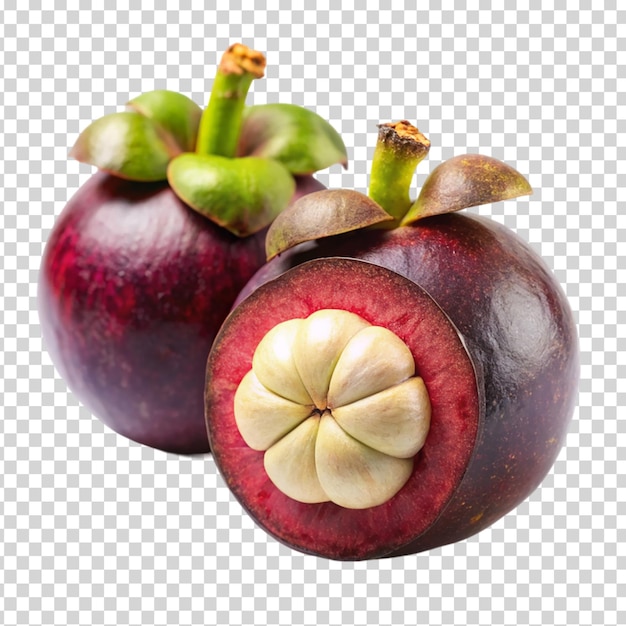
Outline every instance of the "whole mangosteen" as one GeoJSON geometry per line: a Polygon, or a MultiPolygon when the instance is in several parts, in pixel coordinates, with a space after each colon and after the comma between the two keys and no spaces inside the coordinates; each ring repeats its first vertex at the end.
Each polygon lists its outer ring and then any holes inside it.
{"type": "Polygon", "coordinates": [[[345,146],[330,125],[312,112],[289,103],[245,107],[245,98],[253,79],[264,76],[265,56],[237,43],[226,51],[218,69],[208,106],[204,111],[184,95],[168,91],[151,91],[132,100],[127,111],[110,114],[92,123],[80,136],[71,155],[100,169],[70,200],[55,225],[46,246],[39,278],[39,312],[44,342],[57,369],[80,401],[112,430],[140,443],[174,453],[209,452],[203,409],[204,368],[213,339],[243,285],[265,261],[264,240],[268,225],[282,209],[304,194],[324,188],[311,173],[346,159],[345,146]]]}

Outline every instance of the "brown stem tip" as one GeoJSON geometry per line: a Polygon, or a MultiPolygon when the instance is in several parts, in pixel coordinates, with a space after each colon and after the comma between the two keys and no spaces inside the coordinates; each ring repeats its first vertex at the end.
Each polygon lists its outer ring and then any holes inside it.
{"type": "Polygon", "coordinates": [[[428,153],[431,143],[418,129],[405,119],[400,121],[381,124],[378,125],[379,131],[378,140],[383,143],[390,144],[394,147],[401,149],[402,153],[410,156],[423,158],[428,153]]]}
{"type": "Polygon", "coordinates": [[[223,55],[219,67],[219,71],[224,74],[234,74],[241,75],[246,72],[251,74],[256,78],[263,78],[266,65],[266,58],[262,53],[251,49],[244,45],[239,43],[235,43],[228,48],[223,55]]]}

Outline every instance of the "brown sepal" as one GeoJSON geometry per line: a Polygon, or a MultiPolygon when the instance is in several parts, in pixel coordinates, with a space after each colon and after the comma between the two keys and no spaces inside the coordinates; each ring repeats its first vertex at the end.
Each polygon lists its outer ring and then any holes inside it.
{"type": "Polygon", "coordinates": [[[268,260],[300,243],[352,231],[394,219],[375,202],[362,193],[353,190],[338,189],[334,190],[323,190],[306,195],[279,214],[270,227],[266,239],[266,254],[268,260]]]}
{"type": "Polygon", "coordinates": [[[433,215],[457,211],[474,206],[506,200],[532,193],[532,188],[524,176],[507,164],[494,158],[477,154],[467,154],[452,158],[439,165],[429,176],[421,190],[419,197],[409,210],[402,221],[402,225],[410,224],[422,218],[433,215]]]}

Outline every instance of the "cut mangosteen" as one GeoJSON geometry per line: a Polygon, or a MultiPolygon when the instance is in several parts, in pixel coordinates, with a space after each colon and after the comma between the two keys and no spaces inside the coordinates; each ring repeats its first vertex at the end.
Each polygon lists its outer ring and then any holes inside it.
{"type": "Polygon", "coordinates": [[[336,258],[313,261],[298,267],[257,290],[232,313],[220,334],[210,356],[206,407],[212,451],[230,489],[258,523],[283,542],[300,550],[339,559],[370,558],[397,550],[430,527],[449,500],[465,470],[474,446],[480,413],[480,398],[472,361],[454,325],[426,292],[403,277],[379,266],[354,260],[336,258]]]}
{"type": "Polygon", "coordinates": [[[268,225],[280,211],[303,195],[324,188],[311,174],[336,162],[345,163],[345,146],[330,125],[312,112],[286,103],[245,107],[245,98],[253,79],[263,76],[265,56],[237,43],[226,51],[218,69],[209,103],[204,111],[184,95],[166,91],[148,92],[129,102],[129,110],[97,119],[81,133],[71,155],[100,169],[69,201],[47,241],[39,278],[39,313],[44,342],[56,367],[78,398],[109,427],[134,441],[170,452],[200,453],[209,451],[203,412],[204,369],[212,340],[244,284],[265,260],[263,244],[268,225]]]}
{"type": "MultiPolygon", "coordinates": [[[[330,558],[354,560],[415,553],[467,538],[492,524],[528,497],[550,470],[564,442],[575,404],[579,369],[576,329],[568,302],[550,270],[532,248],[509,229],[487,218],[446,212],[519,194],[530,189],[515,170],[493,159],[470,154],[434,172],[420,203],[410,204],[406,188],[390,190],[378,183],[376,200],[351,191],[321,191],[300,200],[271,227],[267,242],[270,256],[279,253],[247,285],[217,338],[207,366],[206,417],[214,457],[229,487],[255,520],[273,536],[298,550],[330,558]],[[360,358],[352,357],[351,343],[375,328],[389,341],[380,350],[360,349],[360,358]],[[310,223],[312,215],[335,215],[344,216],[298,229],[294,217],[310,223]],[[327,321],[310,340],[304,330],[315,325],[316,315],[327,321]],[[334,388],[348,389],[346,399],[334,404],[334,388]],[[422,380],[424,393],[403,393],[422,380]],[[404,358],[400,345],[412,355],[414,372],[404,358]],[[354,231],[345,226],[351,215],[358,215],[354,231]],[[369,376],[370,365],[383,367],[369,376]],[[385,204],[386,219],[377,211],[385,204]],[[351,330],[343,334],[346,319],[351,330]]],[[[425,153],[407,152],[386,130],[381,134],[390,160],[421,159],[425,153]]],[[[399,179],[409,180],[408,168],[399,179]]]]}

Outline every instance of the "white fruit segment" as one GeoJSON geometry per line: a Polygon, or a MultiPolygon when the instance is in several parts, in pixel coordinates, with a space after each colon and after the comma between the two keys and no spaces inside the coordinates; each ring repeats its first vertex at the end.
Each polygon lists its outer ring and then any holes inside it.
{"type": "Polygon", "coordinates": [[[368,326],[367,322],[358,316],[344,311],[342,315],[337,315],[335,310],[321,310],[314,313],[304,320],[300,320],[300,326],[297,333],[294,349],[294,362],[302,380],[317,408],[321,410],[325,410],[330,380],[338,360],[342,354],[346,345],[352,337],[368,326]]]}
{"type": "Polygon", "coordinates": [[[372,448],[389,455],[400,458],[412,458],[423,447],[430,425],[430,405],[428,395],[423,380],[418,377],[412,377],[399,384],[349,404],[337,407],[332,412],[333,417],[346,432],[372,448]]]}
{"type": "Polygon", "coordinates": [[[295,336],[301,325],[302,320],[292,319],[277,325],[266,334],[257,347],[253,357],[252,367],[262,384],[277,395],[301,404],[314,404],[303,383],[294,362],[294,352],[293,345],[295,336]]]}
{"type": "Polygon", "coordinates": [[[326,309],[314,313],[305,319],[293,319],[279,324],[266,334],[255,350],[251,369],[242,380],[235,394],[234,407],[235,419],[242,438],[251,448],[264,452],[265,471],[276,487],[292,499],[305,503],[332,502],[342,507],[361,509],[383,504],[396,494],[411,476],[414,458],[424,444],[429,430],[431,409],[427,390],[422,379],[417,376],[413,356],[404,342],[388,329],[370,324],[357,315],[341,310],[326,309]]]}
{"type": "Polygon", "coordinates": [[[410,350],[398,337],[385,328],[370,325],[354,336],[347,344],[338,359],[328,390],[327,398],[329,407],[338,407],[361,399],[398,384],[415,374],[415,364],[410,350]]]}
{"type": "Polygon", "coordinates": [[[328,496],[319,481],[316,469],[316,444],[320,421],[319,414],[306,420],[266,451],[264,458],[265,470],[272,481],[283,493],[296,500],[306,503],[316,503],[328,501],[328,496]]]}
{"type": "Polygon", "coordinates": [[[235,394],[235,413],[239,416],[237,422],[241,435],[249,446],[256,450],[264,451],[275,443],[308,417],[310,416],[314,408],[312,404],[307,405],[294,402],[276,394],[261,384],[253,370],[250,370],[242,380],[235,394]]]}
{"type": "Polygon", "coordinates": [[[383,504],[403,486],[411,475],[413,467],[413,459],[400,459],[380,452],[358,441],[343,430],[330,414],[325,414],[321,420],[316,445],[316,465],[319,481],[330,500],[337,504],[346,508],[361,509],[383,504]],[[354,481],[346,477],[355,477],[354,481]]]}

